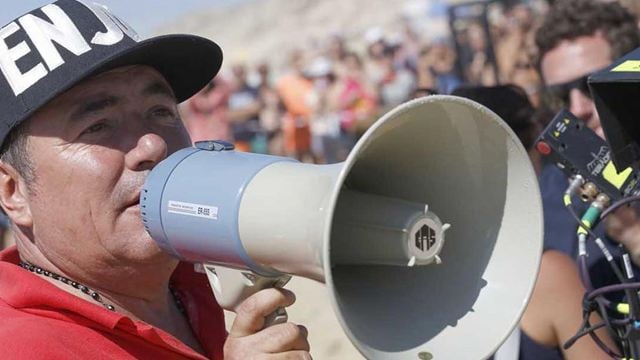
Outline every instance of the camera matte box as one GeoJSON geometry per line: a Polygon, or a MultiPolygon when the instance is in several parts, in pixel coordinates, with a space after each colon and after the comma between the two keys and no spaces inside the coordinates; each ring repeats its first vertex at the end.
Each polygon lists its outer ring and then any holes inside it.
{"type": "Polygon", "coordinates": [[[610,146],[612,159],[617,168],[622,169],[640,162],[640,47],[612,63],[611,65],[589,77],[589,85],[601,122],[605,136],[610,146]]]}

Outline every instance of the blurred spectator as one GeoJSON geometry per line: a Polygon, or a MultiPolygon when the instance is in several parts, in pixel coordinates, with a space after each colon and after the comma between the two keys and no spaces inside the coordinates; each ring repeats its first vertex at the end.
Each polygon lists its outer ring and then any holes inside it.
{"type": "Polygon", "coordinates": [[[338,107],[341,112],[340,117],[340,127],[345,137],[345,143],[354,145],[353,135],[356,127],[363,123],[369,123],[372,117],[377,113],[378,101],[375,89],[372,83],[368,80],[364,71],[363,62],[356,53],[350,52],[346,54],[344,61],[345,70],[339,80],[340,84],[340,90],[338,96],[338,107]]]}
{"type": "Polygon", "coordinates": [[[533,14],[532,10],[526,5],[516,5],[507,10],[502,21],[495,29],[496,46],[496,55],[499,59],[498,64],[500,68],[501,79],[507,80],[510,79],[515,67],[518,62],[522,63],[525,59],[521,58],[521,54],[528,54],[533,40],[532,31],[534,23],[533,14]]]}
{"type": "Polygon", "coordinates": [[[417,32],[413,28],[411,23],[408,19],[404,18],[402,20],[401,31],[396,34],[397,42],[396,61],[396,66],[404,67],[413,72],[416,72],[419,52],[422,45],[422,42],[417,32]]]}
{"type": "Polygon", "coordinates": [[[496,85],[496,75],[492,62],[491,64],[488,43],[489,39],[487,39],[484,29],[480,24],[474,22],[467,28],[467,35],[469,47],[471,51],[471,60],[468,66],[466,76],[470,84],[479,85],[489,86],[496,85]]]}
{"type": "Polygon", "coordinates": [[[331,163],[336,162],[336,152],[340,146],[339,142],[340,138],[340,120],[338,110],[338,92],[340,91],[335,72],[332,66],[332,62],[326,58],[320,57],[312,61],[306,72],[307,76],[313,81],[313,89],[309,94],[307,102],[311,110],[310,122],[311,124],[311,148],[315,163],[331,163]]]}
{"type": "Polygon", "coordinates": [[[381,28],[375,27],[368,30],[365,34],[365,41],[367,45],[365,64],[365,71],[368,78],[376,87],[382,82],[386,72],[385,57],[385,52],[388,46],[384,38],[384,34],[381,28]]]}
{"type": "Polygon", "coordinates": [[[263,63],[258,66],[257,70],[259,77],[259,97],[261,104],[261,108],[259,116],[260,121],[259,124],[266,137],[268,150],[268,154],[279,155],[284,155],[282,133],[282,105],[276,89],[272,86],[270,76],[270,68],[267,63],[263,63]]]}
{"type": "Polygon", "coordinates": [[[539,91],[541,83],[538,74],[532,61],[533,56],[534,42],[533,30],[534,26],[534,16],[533,11],[528,5],[518,4],[508,9],[505,14],[504,21],[498,31],[497,43],[495,45],[499,68],[500,66],[500,77],[503,82],[510,83],[517,85],[524,89],[533,105],[537,107],[540,103],[540,95],[539,91]]]}
{"type": "Polygon", "coordinates": [[[507,76],[510,82],[522,88],[526,93],[530,101],[535,107],[539,107],[541,104],[541,94],[540,89],[542,85],[539,75],[531,61],[531,56],[523,50],[517,53],[514,57],[515,61],[512,68],[507,76]]]}
{"type": "Polygon", "coordinates": [[[337,76],[341,76],[344,71],[344,63],[348,50],[343,36],[339,34],[334,34],[330,36],[329,41],[327,48],[326,55],[333,65],[333,70],[337,76]]]}
{"type": "Polygon", "coordinates": [[[233,79],[231,87],[232,91],[228,101],[228,116],[231,126],[235,146],[238,151],[250,151],[260,153],[266,152],[266,137],[262,131],[260,125],[259,117],[261,108],[261,103],[258,88],[250,85],[247,80],[247,71],[245,65],[241,64],[237,64],[232,67],[233,79]]]}
{"type": "Polygon", "coordinates": [[[432,89],[432,92],[436,92],[442,94],[448,94],[460,85],[461,81],[455,73],[454,69],[456,56],[454,51],[443,41],[436,41],[433,45],[424,47],[421,51],[419,56],[417,72],[417,87],[420,89],[432,89]]]}
{"type": "Polygon", "coordinates": [[[309,160],[310,154],[310,147],[311,137],[309,120],[310,122],[311,110],[307,101],[313,88],[313,83],[303,75],[304,61],[304,54],[300,51],[296,51],[291,54],[289,64],[290,67],[289,72],[278,80],[276,87],[278,94],[284,105],[286,112],[283,117],[282,124],[285,154],[300,160],[309,160]]]}
{"type": "Polygon", "coordinates": [[[378,85],[381,106],[387,109],[398,105],[410,99],[411,95],[415,88],[415,80],[413,75],[410,71],[403,67],[396,67],[394,61],[397,48],[388,46],[384,49],[382,57],[382,62],[384,73],[383,77],[378,85]]]}
{"type": "Polygon", "coordinates": [[[231,88],[221,75],[213,79],[210,84],[186,102],[181,105],[180,109],[183,121],[193,143],[203,140],[232,140],[229,123],[228,114],[228,102],[231,92],[231,88]]]}

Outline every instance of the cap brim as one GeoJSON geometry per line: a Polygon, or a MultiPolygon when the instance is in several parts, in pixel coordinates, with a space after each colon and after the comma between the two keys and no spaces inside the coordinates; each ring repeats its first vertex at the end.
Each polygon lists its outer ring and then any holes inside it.
{"type": "Polygon", "coordinates": [[[223,55],[219,46],[211,40],[193,35],[164,35],[142,41],[122,52],[116,54],[95,65],[80,81],[90,76],[122,66],[133,65],[147,65],[154,68],[163,75],[173,89],[178,102],[185,101],[203,88],[213,79],[218,72],[222,64],[223,55]]]}

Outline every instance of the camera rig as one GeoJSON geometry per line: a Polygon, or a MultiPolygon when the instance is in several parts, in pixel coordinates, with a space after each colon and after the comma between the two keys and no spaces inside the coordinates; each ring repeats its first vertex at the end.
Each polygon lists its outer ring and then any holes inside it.
{"type": "Polygon", "coordinates": [[[583,322],[576,334],[563,345],[568,348],[580,338],[588,335],[608,354],[617,359],[640,359],[640,282],[637,278],[628,251],[622,247],[621,258],[613,256],[604,241],[592,230],[617,209],[640,200],[640,121],[636,117],[640,112],[640,69],[640,49],[636,49],[589,78],[589,87],[600,118],[606,141],[598,136],[571,113],[565,110],[558,113],[536,141],[536,149],[550,160],[569,177],[570,181],[562,201],[577,222],[578,254],[577,262],[586,293],[583,300],[583,322]],[[593,287],[586,260],[588,255],[586,244],[589,240],[595,242],[615,275],[619,283],[597,288],[593,287]],[[605,326],[612,338],[620,345],[620,351],[610,348],[599,339],[595,331],[605,326]],[[574,195],[591,204],[583,214],[578,214],[571,201],[574,195]],[[589,318],[593,312],[599,313],[603,320],[597,324],[591,324],[589,318]],[[620,302],[612,301],[604,296],[616,293],[624,296],[620,302]]]}

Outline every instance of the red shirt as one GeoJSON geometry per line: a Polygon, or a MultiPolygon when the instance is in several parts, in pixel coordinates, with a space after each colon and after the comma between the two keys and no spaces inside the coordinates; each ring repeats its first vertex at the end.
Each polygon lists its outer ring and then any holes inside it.
{"type": "MultiPolygon", "coordinates": [[[[116,312],[108,310],[99,304],[84,300],[62,290],[36,275],[18,266],[19,256],[14,246],[0,253],[0,359],[45,359],[49,360],[68,359],[207,359],[168,333],[143,322],[133,320],[116,312]]],[[[172,284],[185,308],[193,331],[209,358],[223,359],[222,349],[226,336],[223,313],[214,298],[205,275],[194,272],[191,264],[181,263],[173,274],[172,284]]]]}

